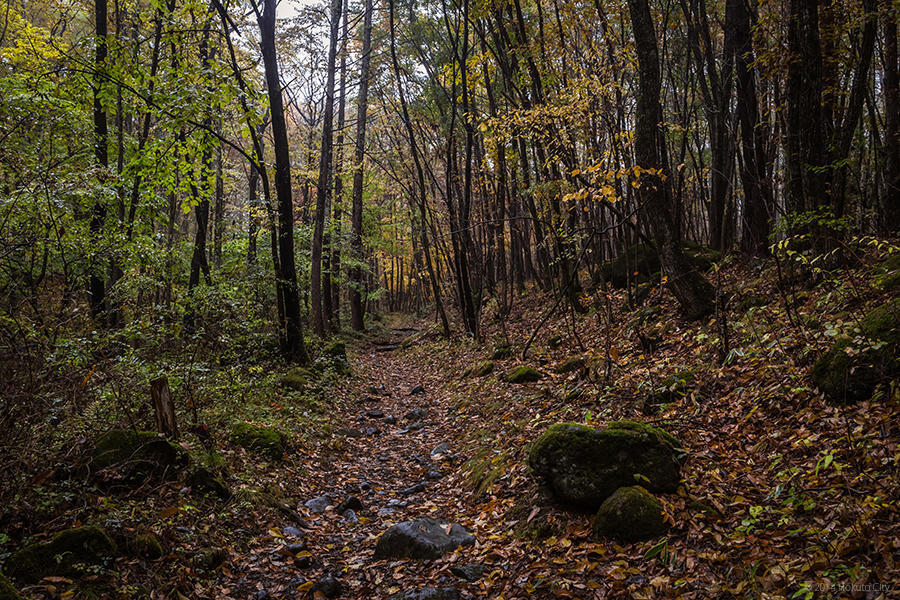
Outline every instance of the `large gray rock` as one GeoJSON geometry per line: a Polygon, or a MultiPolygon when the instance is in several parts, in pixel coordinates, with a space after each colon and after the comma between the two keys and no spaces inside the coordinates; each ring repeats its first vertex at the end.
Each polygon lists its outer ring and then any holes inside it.
{"type": "Polygon", "coordinates": [[[405,558],[435,560],[460,546],[467,546],[475,543],[475,538],[471,535],[459,524],[453,524],[426,517],[396,524],[387,530],[377,541],[374,559],[397,558],[405,558]]]}
{"type": "Polygon", "coordinates": [[[672,492],[676,490],[680,479],[679,457],[682,451],[677,440],[661,429],[634,421],[618,421],[610,424],[606,429],[600,430],[588,426],[571,423],[559,423],[552,426],[534,443],[529,453],[528,462],[533,471],[548,487],[558,501],[590,509],[596,509],[619,488],[640,484],[654,492],[672,492]]]}

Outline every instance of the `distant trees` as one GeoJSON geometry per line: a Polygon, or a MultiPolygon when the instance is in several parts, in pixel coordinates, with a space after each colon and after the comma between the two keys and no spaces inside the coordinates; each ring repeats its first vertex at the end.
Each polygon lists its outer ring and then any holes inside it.
{"type": "Polygon", "coordinates": [[[698,0],[577,3],[573,0],[443,1],[427,6],[406,0],[390,0],[381,9],[370,0],[336,0],[298,9],[297,20],[277,21],[270,0],[210,0],[210,5],[174,1],[124,8],[99,0],[68,12],[10,7],[0,41],[0,121],[4,126],[0,189],[18,208],[0,227],[4,252],[2,286],[6,306],[49,312],[42,299],[56,282],[67,306],[84,301],[93,320],[119,328],[143,316],[190,325],[198,335],[215,322],[211,306],[240,306],[270,326],[289,360],[304,360],[304,327],[323,337],[340,330],[342,309],[349,309],[348,325],[361,332],[372,312],[433,310],[437,329],[447,337],[455,330],[479,338],[485,315],[504,319],[529,285],[557,297],[567,310],[585,311],[611,260],[621,256],[630,267],[624,285],[635,292],[632,260],[653,247],[662,271],[652,282],[671,291],[691,318],[710,314],[715,293],[684,249],[691,242],[748,259],[766,258],[776,241],[790,238],[805,261],[858,244],[860,234],[891,235],[900,220],[900,133],[896,6],[879,0],[806,1],[698,0]],[[92,21],[92,32],[75,25],[92,21]]]}

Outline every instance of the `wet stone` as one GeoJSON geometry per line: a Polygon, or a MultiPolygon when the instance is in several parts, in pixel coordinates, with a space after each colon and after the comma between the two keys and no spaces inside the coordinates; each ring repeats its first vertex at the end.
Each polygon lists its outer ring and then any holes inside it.
{"type": "Polygon", "coordinates": [[[401,495],[406,496],[413,495],[424,491],[427,486],[425,482],[421,482],[419,483],[404,489],[400,493],[401,495]]]}
{"type": "Polygon", "coordinates": [[[364,506],[362,502],[359,498],[354,496],[350,496],[344,500],[336,506],[335,511],[342,514],[348,509],[356,511],[362,510],[364,506]]]}
{"type": "Polygon", "coordinates": [[[327,507],[331,505],[332,501],[330,497],[326,495],[323,495],[309,500],[304,504],[311,512],[315,514],[324,512],[327,508],[327,507]]]}

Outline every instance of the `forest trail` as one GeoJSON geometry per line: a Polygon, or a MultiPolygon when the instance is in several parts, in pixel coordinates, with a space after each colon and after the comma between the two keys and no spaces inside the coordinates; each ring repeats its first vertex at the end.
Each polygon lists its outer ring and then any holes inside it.
{"type": "Polygon", "coordinates": [[[400,343],[417,332],[403,327],[357,348],[351,363],[355,372],[342,413],[335,421],[345,423],[334,432],[338,443],[332,455],[320,458],[303,472],[301,485],[308,495],[300,499],[299,510],[309,527],[302,533],[289,524],[260,551],[252,553],[242,565],[238,588],[256,585],[258,598],[304,597],[353,598],[380,598],[425,587],[457,588],[463,598],[481,596],[465,591],[466,581],[450,573],[451,566],[466,563],[466,548],[460,548],[458,557],[451,551],[438,561],[402,560],[372,561],[377,538],[392,525],[425,516],[460,524],[478,538],[474,521],[468,515],[462,493],[464,476],[458,451],[467,426],[455,421],[450,397],[440,391],[440,376],[407,359],[400,343]]]}

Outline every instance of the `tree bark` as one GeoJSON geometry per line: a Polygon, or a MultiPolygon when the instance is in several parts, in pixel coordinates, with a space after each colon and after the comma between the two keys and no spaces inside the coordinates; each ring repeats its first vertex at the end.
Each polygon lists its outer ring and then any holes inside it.
{"type": "Polygon", "coordinates": [[[637,193],[641,209],[655,236],[664,273],[671,289],[686,316],[693,320],[710,314],[713,310],[714,290],[701,274],[694,270],[683,254],[669,196],[667,167],[661,147],[664,143],[661,127],[663,122],[660,100],[660,73],[655,30],[647,0],[628,0],[636,47],[639,75],[634,146],[636,165],[641,171],[637,193]]]}
{"type": "Polygon", "coordinates": [[[881,210],[881,231],[888,235],[900,232],[900,77],[898,77],[898,59],[897,24],[893,15],[891,2],[886,0],[883,9],[884,50],[883,79],[885,110],[885,172],[884,176],[885,186],[881,210]]]}
{"type": "Polygon", "coordinates": [[[354,171],[352,195],[351,234],[351,247],[355,264],[350,274],[349,300],[351,312],[351,325],[354,330],[361,331],[365,329],[362,296],[364,284],[362,269],[357,265],[363,261],[362,248],[362,231],[364,159],[368,102],[368,92],[370,73],[370,63],[372,24],[372,0],[366,0],[363,29],[363,42],[357,112],[355,148],[354,155],[354,171]]]}
{"type": "Polygon", "coordinates": [[[279,285],[282,291],[284,312],[282,353],[288,358],[302,364],[308,361],[301,322],[293,240],[294,226],[289,150],[275,42],[275,22],[276,0],[264,0],[264,9],[260,19],[261,46],[272,121],[273,147],[275,158],[275,187],[278,205],[278,227],[279,285]]]}
{"type": "MultiPolygon", "coordinates": [[[[95,0],[95,33],[96,37],[95,60],[95,78],[93,86],[93,130],[94,138],[93,142],[96,165],[101,185],[107,176],[108,162],[108,121],[102,100],[102,89],[104,84],[106,61],[108,53],[107,38],[108,33],[107,16],[107,0],[95,0]]],[[[93,264],[90,277],[90,303],[92,315],[101,321],[105,319],[105,283],[100,265],[93,264]]],[[[90,223],[90,232],[96,243],[98,243],[106,216],[105,200],[102,194],[94,201],[90,223]]]]}
{"type": "Polygon", "coordinates": [[[341,20],[342,0],[332,0],[330,42],[327,63],[327,73],[322,140],[320,150],[320,155],[316,210],[311,256],[310,298],[312,307],[313,327],[316,334],[323,336],[326,330],[326,322],[323,303],[323,292],[327,293],[322,284],[322,262],[325,219],[331,188],[331,178],[333,151],[333,126],[336,50],[341,20]]]}

